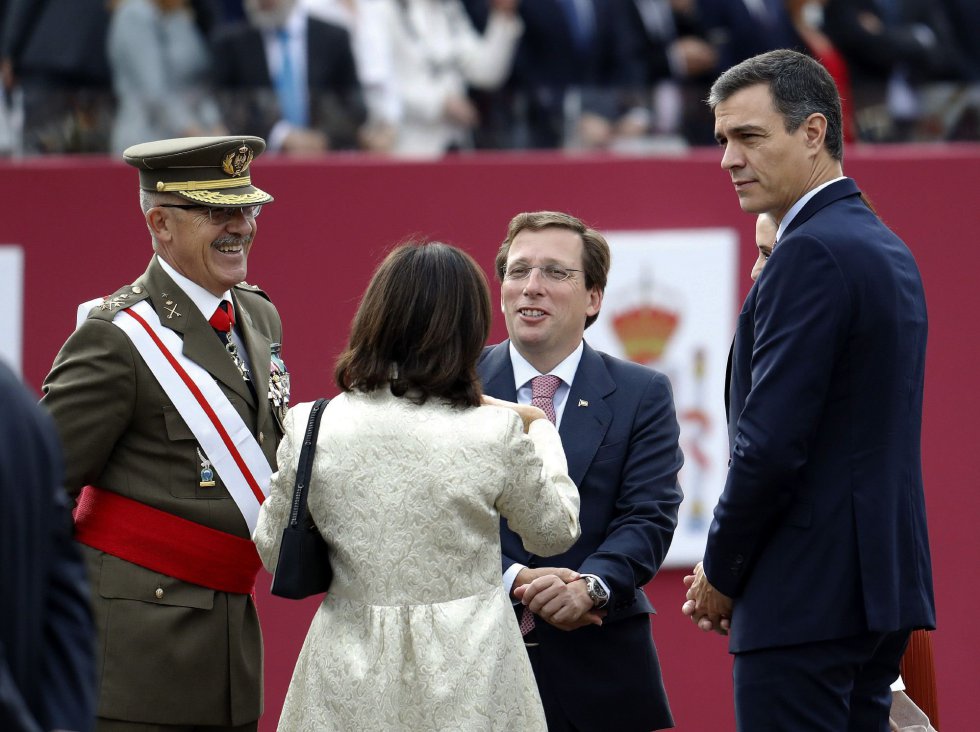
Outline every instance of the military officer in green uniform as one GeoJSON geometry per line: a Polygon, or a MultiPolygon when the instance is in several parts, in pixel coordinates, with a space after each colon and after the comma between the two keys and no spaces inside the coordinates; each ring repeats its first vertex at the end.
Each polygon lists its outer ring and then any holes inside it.
{"type": "Polygon", "coordinates": [[[181,730],[255,730],[262,710],[262,639],[251,591],[260,564],[250,537],[272,468],[288,399],[288,375],[281,353],[282,331],[278,312],[263,291],[244,282],[259,212],[273,197],[252,185],[250,167],[266,146],[260,137],[179,138],[142,144],[126,149],[125,161],[139,169],[140,202],[154,250],[145,273],[97,302],[62,348],[44,384],[42,402],[56,421],[65,449],[68,492],[75,498],[76,535],[87,560],[98,632],[98,732],[181,730]]]}

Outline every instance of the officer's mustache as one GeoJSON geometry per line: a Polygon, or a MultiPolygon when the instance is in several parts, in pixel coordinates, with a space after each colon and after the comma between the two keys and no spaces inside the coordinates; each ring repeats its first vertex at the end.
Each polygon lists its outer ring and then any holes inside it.
{"type": "Polygon", "coordinates": [[[245,236],[226,235],[214,240],[213,241],[211,247],[220,247],[229,245],[234,246],[240,246],[244,248],[248,246],[252,242],[253,236],[249,235],[245,236]]]}

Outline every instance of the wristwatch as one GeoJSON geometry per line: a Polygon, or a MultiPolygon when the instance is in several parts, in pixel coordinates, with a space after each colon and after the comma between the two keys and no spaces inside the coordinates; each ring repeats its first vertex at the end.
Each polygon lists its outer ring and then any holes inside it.
{"type": "Polygon", "coordinates": [[[605,606],[609,600],[609,596],[608,592],[596,576],[587,574],[582,576],[585,582],[586,590],[593,602],[594,608],[601,608],[605,606]]]}

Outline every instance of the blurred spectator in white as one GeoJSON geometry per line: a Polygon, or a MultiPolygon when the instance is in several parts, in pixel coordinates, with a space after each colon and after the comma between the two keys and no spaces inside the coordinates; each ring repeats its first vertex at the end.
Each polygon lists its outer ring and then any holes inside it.
{"type": "Polygon", "coordinates": [[[401,115],[401,104],[395,83],[391,44],[386,31],[384,0],[301,0],[311,15],[331,23],[344,27],[350,35],[358,76],[369,114],[368,122],[362,129],[361,140],[363,149],[380,152],[390,151],[395,141],[395,126],[401,115]]]}
{"type": "Polygon", "coordinates": [[[111,151],[118,154],[132,145],[148,140],[189,136],[222,135],[226,133],[208,78],[210,58],[205,36],[197,24],[188,0],[121,0],[114,9],[110,23],[107,49],[117,106],[111,137],[111,151]]]}
{"type": "Polygon", "coordinates": [[[293,0],[243,0],[248,22],[221,30],[216,34],[213,49],[215,83],[220,92],[224,117],[229,129],[265,137],[271,151],[297,155],[318,155],[330,150],[358,148],[366,114],[348,31],[341,26],[311,17],[306,7],[293,0]]]}
{"type": "Polygon", "coordinates": [[[111,115],[111,97],[109,73],[105,50],[108,13],[105,0],[5,0],[4,16],[0,21],[0,84],[8,96],[19,89],[22,94],[24,114],[23,133],[24,152],[104,152],[107,146],[105,131],[108,127],[100,117],[111,115]]]}
{"type": "Polygon", "coordinates": [[[383,1],[385,9],[382,18],[385,33],[391,45],[393,68],[400,109],[394,151],[397,155],[415,157],[436,157],[450,151],[473,148],[472,132],[480,121],[477,109],[467,94],[467,88],[492,89],[499,87],[510,72],[517,44],[524,28],[517,14],[518,0],[491,0],[488,22],[482,35],[477,32],[459,0],[364,0],[363,4],[383,1]]]}

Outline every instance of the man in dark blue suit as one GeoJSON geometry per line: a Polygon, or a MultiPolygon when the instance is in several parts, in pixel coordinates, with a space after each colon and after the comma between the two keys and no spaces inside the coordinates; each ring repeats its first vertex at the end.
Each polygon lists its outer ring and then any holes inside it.
{"type": "Polygon", "coordinates": [[[501,282],[501,304],[511,340],[485,350],[478,368],[487,395],[539,406],[558,423],[570,474],[580,491],[582,537],[564,554],[544,558],[526,552],[519,537],[502,524],[503,583],[515,598],[528,651],[544,704],[550,732],[644,732],[673,726],[650,628],[652,608],[643,590],[661,566],[671,541],[682,496],[676,476],[683,463],[670,384],[662,373],[594,351],[583,340],[584,329],[598,317],[609,266],[609,248],[603,236],[568,214],[552,212],[522,213],[514,218],[494,263],[501,282]],[[550,382],[549,397],[537,384],[550,382]]]}
{"type": "Polygon", "coordinates": [[[732,361],[730,404],[731,461],[726,485],[716,507],[703,563],[695,568],[684,609],[701,628],[729,631],[734,663],[735,706],[738,730],[886,732],[891,695],[889,689],[912,628],[934,628],[935,616],[920,458],[920,439],[927,319],[921,278],[909,248],[866,206],[854,181],[842,175],[841,100],[830,76],[818,62],[794,51],[773,51],[750,59],[726,71],[713,85],[708,102],[715,112],[715,136],[724,149],[722,165],[730,174],[743,211],[768,214],[778,223],[777,242],[739,317],[732,361]]]}
{"type": "Polygon", "coordinates": [[[248,22],[231,26],[218,33],[213,42],[213,82],[222,93],[223,114],[229,127],[268,139],[271,151],[301,155],[318,154],[331,150],[356,148],[360,141],[360,130],[367,115],[348,30],[314,17],[296,0],[248,0],[244,5],[248,22]]]}
{"type": "Polygon", "coordinates": [[[0,728],[5,732],[38,732],[56,730],[87,732],[94,729],[96,683],[94,653],[95,628],[90,607],[85,567],[73,538],[68,496],[62,485],[62,455],[54,424],[6,366],[0,362],[0,392],[4,404],[0,412],[0,560],[0,728]]]}

